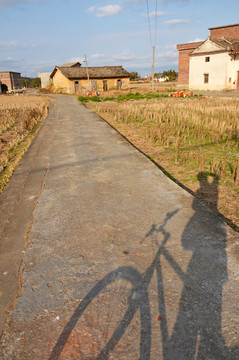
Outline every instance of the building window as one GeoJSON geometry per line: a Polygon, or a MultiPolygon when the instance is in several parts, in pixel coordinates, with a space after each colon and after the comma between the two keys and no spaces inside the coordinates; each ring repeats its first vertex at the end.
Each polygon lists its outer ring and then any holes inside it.
{"type": "Polygon", "coordinates": [[[75,81],[75,84],[79,84],[79,81],[75,81]]]}
{"type": "Polygon", "coordinates": [[[205,84],[209,83],[209,74],[204,74],[204,82],[205,84]]]}
{"type": "Polygon", "coordinates": [[[210,62],[210,57],[205,57],[205,62],[210,62]]]}
{"type": "Polygon", "coordinates": [[[229,79],[229,83],[231,83],[231,76],[229,79]]]}

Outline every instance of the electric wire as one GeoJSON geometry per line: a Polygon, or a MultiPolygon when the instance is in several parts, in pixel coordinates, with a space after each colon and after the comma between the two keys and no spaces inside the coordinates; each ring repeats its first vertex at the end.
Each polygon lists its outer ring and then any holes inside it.
{"type": "Polygon", "coordinates": [[[151,27],[150,22],[149,7],[148,0],[146,0],[147,10],[148,19],[149,33],[150,38],[151,48],[153,45],[152,44],[152,40],[151,27]]]}
{"type": "MultiPolygon", "coordinates": [[[[154,38],[154,46],[156,46],[157,40],[157,25],[158,9],[158,0],[155,0],[155,21],[154,38]]],[[[149,31],[149,35],[150,39],[151,47],[153,46],[152,35],[150,19],[149,6],[149,2],[150,1],[146,0],[147,11],[148,23],[149,31]]]]}
{"type": "Polygon", "coordinates": [[[156,4],[155,15],[155,44],[154,44],[156,47],[157,39],[157,25],[158,11],[158,1],[156,0],[156,4]]]}

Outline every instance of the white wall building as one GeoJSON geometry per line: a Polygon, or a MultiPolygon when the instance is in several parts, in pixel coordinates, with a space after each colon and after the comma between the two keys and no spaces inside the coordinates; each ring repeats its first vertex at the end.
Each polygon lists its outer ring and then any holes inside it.
{"type": "Polygon", "coordinates": [[[49,83],[51,79],[50,78],[51,72],[38,72],[38,76],[41,80],[41,88],[46,88],[49,83]]]}
{"type": "Polygon", "coordinates": [[[190,59],[189,70],[189,85],[190,89],[207,90],[239,89],[239,39],[217,39],[209,37],[206,41],[189,54],[190,59]]]}

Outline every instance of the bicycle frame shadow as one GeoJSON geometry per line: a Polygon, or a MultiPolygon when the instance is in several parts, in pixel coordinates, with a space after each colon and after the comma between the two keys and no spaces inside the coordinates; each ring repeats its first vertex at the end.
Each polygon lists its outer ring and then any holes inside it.
{"type": "MultiPolygon", "coordinates": [[[[156,271],[158,298],[158,306],[162,339],[163,359],[167,360],[232,359],[236,359],[238,354],[238,347],[229,350],[222,335],[221,323],[222,317],[222,295],[223,285],[227,280],[227,264],[226,245],[227,237],[225,225],[221,219],[201,204],[198,200],[194,198],[193,205],[194,213],[183,231],[181,239],[183,248],[187,251],[191,251],[192,255],[185,273],[165,246],[171,234],[164,229],[167,222],[178,210],[167,214],[164,223],[160,225],[153,224],[149,232],[145,235],[145,239],[151,238],[160,233],[164,236],[154,259],[143,275],[131,266],[119,268],[108,274],[94,286],[79,305],[63,330],[48,360],[58,360],[68,339],[80,318],[93,299],[111,283],[118,279],[124,279],[131,282],[132,288],[128,309],[110,339],[97,357],[97,360],[108,359],[130,324],[137,310],[140,309],[141,330],[140,337],[140,360],[149,360],[151,356],[151,314],[148,291],[148,287],[154,273],[156,271]],[[169,335],[162,267],[161,257],[162,255],[183,283],[183,288],[176,319],[171,335],[169,335]]],[[[218,178],[215,174],[199,173],[198,177],[200,184],[199,193],[211,187],[215,205],[217,205],[218,191],[218,178]],[[209,184],[209,174],[214,180],[209,184]]]]}

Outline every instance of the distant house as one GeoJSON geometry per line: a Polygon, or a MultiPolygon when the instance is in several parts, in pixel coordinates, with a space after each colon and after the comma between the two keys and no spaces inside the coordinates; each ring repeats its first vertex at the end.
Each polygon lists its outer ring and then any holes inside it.
{"type": "Polygon", "coordinates": [[[22,87],[21,80],[21,74],[17,72],[5,71],[1,72],[0,70],[1,89],[3,91],[16,89],[22,87]]]}
{"type": "Polygon", "coordinates": [[[56,90],[60,90],[70,94],[79,93],[84,91],[89,88],[93,90],[101,91],[105,91],[115,89],[120,89],[124,87],[128,87],[129,83],[130,74],[120,66],[89,67],[82,67],[80,63],[67,63],[61,66],[56,66],[52,73],[51,73],[50,77],[56,90]]]}
{"type": "Polygon", "coordinates": [[[219,26],[221,27],[210,28],[210,35],[206,40],[202,42],[183,44],[178,45],[177,48],[179,51],[179,67],[178,84],[189,84],[190,89],[209,90],[239,89],[239,24],[233,24],[235,25],[219,26]]]}
{"type": "Polygon", "coordinates": [[[169,78],[170,77],[161,75],[159,76],[155,78],[154,77],[154,82],[159,83],[165,82],[170,80],[169,79],[169,78]]]}

